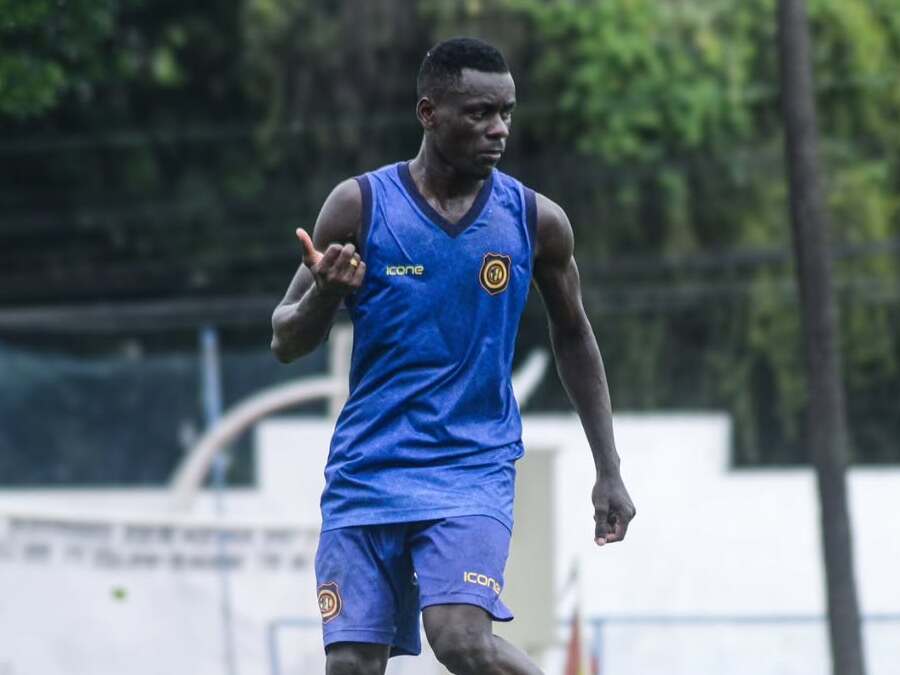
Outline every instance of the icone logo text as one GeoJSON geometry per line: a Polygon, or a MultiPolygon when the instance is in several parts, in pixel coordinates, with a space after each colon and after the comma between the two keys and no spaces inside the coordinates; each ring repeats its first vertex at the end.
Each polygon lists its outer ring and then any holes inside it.
{"type": "Polygon", "coordinates": [[[501,592],[501,586],[495,579],[483,574],[468,571],[464,573],[464,582],[483,586],[489,588],[499,595],[501,592]]]}
{"type": "Polygon", "coordinates": [[[393,265],[386,267],[386,274],[389,276],[420,276],[424,275],[424,265],[393,265]]]}

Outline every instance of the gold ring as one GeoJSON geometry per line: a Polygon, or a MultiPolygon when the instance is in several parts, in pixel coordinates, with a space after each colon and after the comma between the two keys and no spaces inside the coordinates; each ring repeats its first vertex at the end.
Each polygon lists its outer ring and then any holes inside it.
{"type": "Polygon", "coordinates": [[[355,258],[351,258],[350,262],[351,266],[352,266],[355,268],[359,266],[359,260],[355,258]]]}

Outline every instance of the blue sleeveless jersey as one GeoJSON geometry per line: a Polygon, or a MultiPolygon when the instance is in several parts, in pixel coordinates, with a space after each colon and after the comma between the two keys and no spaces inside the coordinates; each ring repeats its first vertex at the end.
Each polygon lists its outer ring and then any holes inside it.
{"type": "Polygon", "coordinates": [[[511,370],[518,327],[532,278],[536,209],[534,192],[496,169],[488,176],[468,213],[457,224],[446,221],[419,193],[404,161],[357,178],[364,199],[360,249],[368,269],[363,286],[346,300],[354,328],[349,397],[337,421],[325,472],[326,486],[322,497],[323,529],[372,524],[417,521],[467,515],[489,515],[511,528],[516,460],[522,455],[520,414],[511,388],[511,370]]]}

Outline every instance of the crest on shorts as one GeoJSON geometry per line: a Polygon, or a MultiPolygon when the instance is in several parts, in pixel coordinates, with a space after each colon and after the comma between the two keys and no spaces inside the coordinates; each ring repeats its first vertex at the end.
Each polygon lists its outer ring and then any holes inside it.
{"type": "Polygon", "coordinates": [[[494,253],[485,254],[479,276],[479,279],[482,286],[489,294],[494,295],[501,293],[508,287],[510,276],[511,264],[511,260],[510,256],[494,253]]]}
{"type": "Polygon", "coordinates": [[[318,605],[324,624],[335,618],[340,614],[342,607],[342,601],[338,587],[337,582],[328,582],[318,587],[318,605]]]}

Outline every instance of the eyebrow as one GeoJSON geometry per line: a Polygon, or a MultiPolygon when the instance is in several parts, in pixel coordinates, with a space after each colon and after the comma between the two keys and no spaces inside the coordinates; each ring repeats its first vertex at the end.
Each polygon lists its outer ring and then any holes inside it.
{"type": "Polygon", "coordinates": [[[515,99],[504,101],[499,103],[490,99],[477,99],[466,103],[462,106],[467,109],[486,108],[484,107],[493,108],[499,108],[503,109],[508,108],[514,108],[517,103],[515,99]]]}

